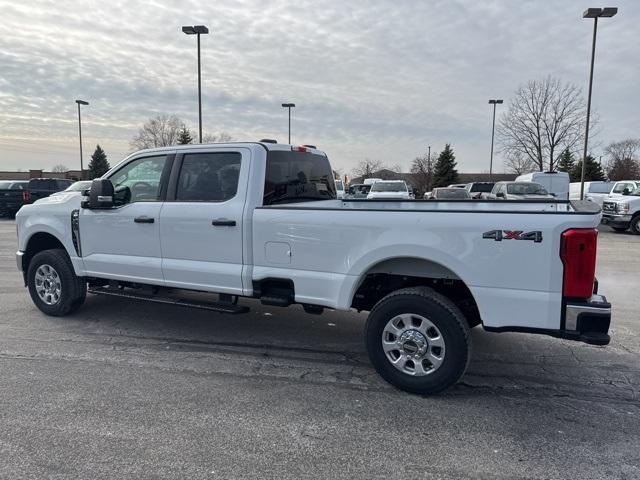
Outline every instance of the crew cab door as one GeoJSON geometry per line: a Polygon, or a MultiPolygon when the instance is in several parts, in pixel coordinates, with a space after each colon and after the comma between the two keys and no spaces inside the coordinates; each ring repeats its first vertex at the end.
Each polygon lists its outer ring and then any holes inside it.
{"type": "Polygon", "coordinates": [[[95,210],[83,208],[80,214],[80,235],[83,258],[86,275],[91,276],[160,285],[164,283],[162,273],[159,229],[160,213],[174,155],[147,155],[132,159],[108,176],[114,186],[116,192],[114,196],[121,199],[114,208],[95,210]]]}
{"type": "Polygon", "coordinates": [[[162,253],[162,269],[167,286],[242,295],[243,240],[243,211],[246,197],[250,159],[250,150],[245,148],[214,148],[206,151],[196,149],[178,154],[171,178],[167,198],[160,215],[160,233],[162,253]]]}

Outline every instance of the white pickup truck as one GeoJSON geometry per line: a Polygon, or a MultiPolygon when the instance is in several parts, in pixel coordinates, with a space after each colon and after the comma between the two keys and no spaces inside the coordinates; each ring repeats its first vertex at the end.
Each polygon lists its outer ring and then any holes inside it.
{"type": "Polygon", "coordinates": [[[412,393],[435,393],[453,384],[463,375],[471,355],[470,328],[481,324],[485,330],[539,333],[599,345],[609,343],[610,305],[597,291],[595,276],[597,229],[602,214],[592,202],[542,201],[390,201],[336,199],[333,175],[327,156],[317,149],[264,142],[182,146],[142,151],[131,155],[93,183],[86,195],[62,194],[23,207],[17,215],[18,248],[17,262],[35,305],[47,315],[69,315],[83,304],[87,292],[198,307],[229,313],[243,313],[249,308],[238,303],[238,297],[252,297],[270,305],[302,304],[307,313],[321,313],[324,308],[370,311],[364,335],[373,366],[389,382],[412,393]],[[219,294],[215,302],[196,301],[186,290],[219,294]]]}

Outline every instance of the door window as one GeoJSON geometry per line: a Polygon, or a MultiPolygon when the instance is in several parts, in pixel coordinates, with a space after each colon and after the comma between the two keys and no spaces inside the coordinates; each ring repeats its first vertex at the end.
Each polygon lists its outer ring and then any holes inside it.
{"type": "Polygon", "coordinates": [[[225,152],[213,153],[194,153],[184,155],[176,192],[176,201],[211,202],[223,202],[235,197],[237,190],[241,164],[241,154],[237,152],[225,152]]]}
{"type": "Polygon", "coordinates": [[[142,201],[151,202],[160,200],[161,180],[166,161],[166,155],[161,156],[143,157],[130,162],[109,177],[114,186],[114,199],[119,205],[124,204],[142,201]]]}
{"type": "Polygon", "coordinates": [[[633,184],[624,182],[626,183],[618,183],[613,190],[613,193],[623,193],[623,192],[625,188],[629,188],[629,190],[632,190],[633,188],[633,184]]]}

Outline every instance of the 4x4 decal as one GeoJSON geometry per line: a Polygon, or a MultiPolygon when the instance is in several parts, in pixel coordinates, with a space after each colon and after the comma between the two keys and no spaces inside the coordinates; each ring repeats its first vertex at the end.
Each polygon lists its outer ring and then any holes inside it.
{"type": "Polygon", "coordinates": [[[521,231],[499,230],[493,230],[483,233],[483,239],[492,239],[496,241],[509,240],[528,240],[533,241],[536,243],[541,243],[543,239],[542,232],[540,231],[531,231],[527,232],[521,231]]]}

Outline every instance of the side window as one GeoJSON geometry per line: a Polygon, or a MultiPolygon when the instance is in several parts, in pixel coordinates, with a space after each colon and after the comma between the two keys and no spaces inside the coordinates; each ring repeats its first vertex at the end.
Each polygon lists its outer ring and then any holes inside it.
{"type": "Polygon", "coordinates": [[[235,197],[237,190],[241,164],[241,154],[237,152],[225,152],[213,153],[193,153],[184,155],[176,192],[176,201],[211,202],[223,202],[235,197]]]}
{"type": "Polygon", "coordinates": [[[613,193],[622,193],[626,187],[631,189],[631,184],[624,182],[626,183],[618,183],[615,187],[613,191],[613,193]]]}
{"type": "Polygon", "coordinates": [[[162,174],[166,161],[166,155],[139,158],[130,162],[112,174],[109,178],[114,186],[115,199],[119,204],[123,204],[144,201],[160,201],[160,187],[162,174]]]}

